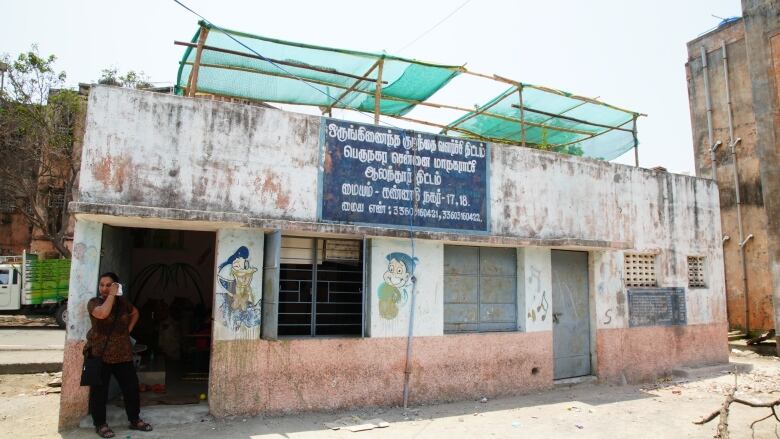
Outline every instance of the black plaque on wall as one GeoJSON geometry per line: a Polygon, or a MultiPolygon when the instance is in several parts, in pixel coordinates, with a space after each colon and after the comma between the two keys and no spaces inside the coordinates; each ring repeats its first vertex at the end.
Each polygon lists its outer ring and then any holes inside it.
{"type": "Polygon", "coordinates": [[[666,326],[683,325],[687,324],[685,293],[685,289],[680,287],[672,287],[668,288],[628,288],[629,322],[629,327],[654,326],[666,326]]]}

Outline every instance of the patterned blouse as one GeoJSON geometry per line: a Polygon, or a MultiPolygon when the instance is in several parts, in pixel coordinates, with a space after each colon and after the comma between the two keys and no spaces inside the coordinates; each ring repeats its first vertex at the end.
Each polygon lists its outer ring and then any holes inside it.
{"type": "Polygon", "coordinates": [[[132,361],[132,347],[129,335],[130,317],[133,307],[124,297],[116,297],[113,305],[111,314],[105,319],[98,319],[92,315],[93,310],[104,303],[105,299],[100,297],[90,299],[87,305],[92,327],[87,334],[87,341],[84,351],[94,357],[102,357],[103,362],[112,364],[132,361]],[[110,339],[106,345],[106,339],[110,332],[110,339]],[[105,352],[101,352],[105,344],[105,352]],[[114,324],[116,318],[120,319],[114,324]]]}

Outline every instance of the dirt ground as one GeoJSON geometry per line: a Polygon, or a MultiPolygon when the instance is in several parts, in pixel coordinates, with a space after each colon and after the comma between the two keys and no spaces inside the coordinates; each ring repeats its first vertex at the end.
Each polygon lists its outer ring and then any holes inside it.
{"type": "MultiPolygon", "coordinates": [[[[701,427],[692,422],[719,408],[726,393],[734,383],[734,375],[724,367],[707,376],[678,379],[665,378],[651,384],[617,386],[589,384],[559,388],[546,392],[515,397],[414,407],[405,412],[400,408],[375,408],[329,413],[320,413],[274,417],[235,418],[223,420],[206,419],[201,422],[171,426],[160,426],[152,433],[131,432],[122,425],[114,426],[118,438],[210,438],[215,437],[257,439],[307,438],[363,439],[386,438],[440,438],[455,439],[480,438],[712,438],[715,432],[717,420],[701,427]],[[323,424],[350,417],[367,420],[379,417],[390,424],[385,428],[357,432],[330,430],[323,424]]],[[[93,430],[83,429],[67,432],[62,436],[56,433],[59,394],[36,394],[52,378],[47,375],[5,375],[0,378],[0,436],[13,438],[39,437],[96,438],[93,430]]],[[[776,357],[732,356],[732,362],[751,363],[752,372],[739,374],[739,396],[753,400],[768,400],[780,397],[780,362],[776,357]]],[[[768,414],[770,410],[733,406],[730,417],[730,430],[733,438],[751,438],[750,423],[768,414]]],[[[755,438],[776,438],[775,430],[780,424],[772,418],[756,425],[755,438]]]]}

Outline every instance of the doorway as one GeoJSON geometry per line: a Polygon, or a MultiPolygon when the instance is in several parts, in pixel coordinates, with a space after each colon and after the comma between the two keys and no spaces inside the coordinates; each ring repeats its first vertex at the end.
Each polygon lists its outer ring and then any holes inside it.
{"type": "Polygon", "coordinates": [[[207,393],[211,345],[216,233],[184,230],[116,227],[104,224],[103,230],[100,273],[110,271],[118,274],[127,300],[139,310],[140,318],[131,335],[134,340],[134,361],[139,379],[142,406],[180,404],[198,404],[201,394],[207,393]]]}
{"type": "Polygon", "coordinates": [[[552,271],[553,334],[554,370],[554,379],[562,379],[590,375],[592,370],[591,363],[591,344],[588,263],[588,252],[552,250],[551,255],[552,271]]]}

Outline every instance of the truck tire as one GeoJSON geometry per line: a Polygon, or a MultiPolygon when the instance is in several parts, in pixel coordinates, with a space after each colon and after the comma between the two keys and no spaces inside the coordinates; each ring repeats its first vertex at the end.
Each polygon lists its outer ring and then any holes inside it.
{"type": "Polygon", "coordinates": [[[64,329],[67,325],[67,302],[62,302],[58,307],[55,312],[55,319],[59,327],[64,329]]]}

